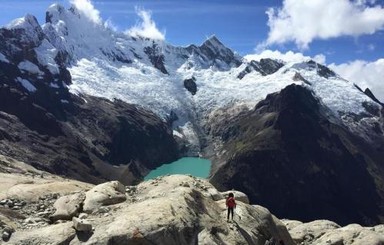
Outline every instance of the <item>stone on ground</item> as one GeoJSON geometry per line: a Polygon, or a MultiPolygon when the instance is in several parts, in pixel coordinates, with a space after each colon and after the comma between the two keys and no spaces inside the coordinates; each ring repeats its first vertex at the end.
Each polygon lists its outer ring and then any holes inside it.
{"type": "Polygon", "coordinates": [[[96,186],[90,190],[86,193],[86,197],[84,202],[83,211],[89,213],[96,212],[100,207],[115,204],[126,201],[125,186],[118,181],[111,181],[96,186]]]}

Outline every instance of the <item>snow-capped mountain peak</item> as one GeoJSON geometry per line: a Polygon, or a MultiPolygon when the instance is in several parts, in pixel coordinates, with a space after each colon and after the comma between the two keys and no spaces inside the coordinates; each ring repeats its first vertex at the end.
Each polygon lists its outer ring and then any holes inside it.
{"type": "Polygon", "coordinates": [[[46,13],[46,23],[42,26],[50,42],[59,50],[68,52],[73,61],[87,57],[100,57],[111,54],[116,48],[116,41],[111,30],[100,24],[96,23],[85,16],[74,7],[72,7],[68,10],[64,9],[64,7],[58,4],[53,4],[48,9],[46,13]]]}
{"type": "Polygon", "coordinates": [[[7,25],[6,26],[7,29],[31,29],[33,30],[40,27],[37,20],[35,16],[28,14],[26,16],[19,18],[16,19],[12,21],[7,25]]]}
{"type": "Polygon", "coordinates": [[[205,68],[212,66],[216,67],[221,70],[227,70],[233,67],[238,67],[242,62],[242,58],[234,53],[231,49],[227,48],[215,35],[210,36],[201,46],[197,47],[193,45],[189,46],[188,49],[189,52],[198,56],[205,64],[205,68]]]}
{"type": "Polygon", "coordinates": [[[223,53],[230,51],[232,52],[232,50],[231,50],[224,45],[215,35],[213,35],[208,38],[203,43],[200,47],[201,48],[207,48],[211,50],[216,53],[223,53]]]}
{"type": "Polygon", "coordinates": [[[7,25],[6,24],[5,29],[15,32],[17,32],[20,37],[19,41],[25,43],[30,43],[32,42],[36,44],[42,39],[44,34],[43,33],[42,29],[37,20],[35,16],[28,14],[26,16],[14,20],[7,25]]]}
{"type": "MultiPolygon", "coordinates": [[[[126,33],[119,33],[91,20],[73,7],[67,10],[59,4],[49,6],[46,15],[46,23],[41,28],[33,16],[28,15],[11,23],[5,28],[25,30],[20,34],[20,40],[35,40],[31,47],[37,55],[34,66],[28,65],[32,70],[47,69],[52,74],[59,74],[72,82],[69,89],[72,93],[83,93],[112,99],[116,98],[148,108],[164,119],[168,118],[172,112],[179,118],[174,127],[196,124],[196,120],[207,118],[197,124],[209,122],[209,118],[218,110],[225,108],[247,107],[251,109],[268,94],[278,92],[285,87],[293,83],[308,87],[316,94],[327,107],[349,127],[356,131],[361,131],[361,125],[379,123],[379,115],[366,108],[382,108],[352,84],[339,77],[328,68],[312,61],[297,63],[285,63],[271,59],[263,59],[259,61],[247,61],[228,48],[214,35],[203,42],[200,46],[176,47],[163,41],[133,37],[126,33]],[[194,89],[193,95],[183,85],[184,80],[192,81],[194,89]],[[69,69],[71,80],[62,72],[69,69]],[[364,115],[364,117],[357,117],[352,115],[364,115]]],[[[0,50],[3,55],[2,60],[10,60],[11,54],[6,50],[0,50]]],[[[24,62],[20,66],[25,70],[28,63],[24,62]]],[[[3,35],[2,42],[10,42],[3,35]]]]}

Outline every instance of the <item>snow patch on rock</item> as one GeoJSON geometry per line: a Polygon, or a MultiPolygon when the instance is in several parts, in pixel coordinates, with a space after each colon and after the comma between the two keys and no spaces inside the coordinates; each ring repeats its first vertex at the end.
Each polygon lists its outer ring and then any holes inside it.
{"type": "Polygon", "coordinates": [[[18,76],[17,80],[24,88],[30,92],[35,92],[37,90],[35,86],[29,81],[27,79],[23,79],[19,77],[18,76]]]}
{"type": "Polygon", "coordinates": [[[38,66],[31,62],[27,60],[26,60],[19,63],[18,68],[23,71],[29,72],[29,73],[41,75],[44,74],[39,68],[38,66]]]}

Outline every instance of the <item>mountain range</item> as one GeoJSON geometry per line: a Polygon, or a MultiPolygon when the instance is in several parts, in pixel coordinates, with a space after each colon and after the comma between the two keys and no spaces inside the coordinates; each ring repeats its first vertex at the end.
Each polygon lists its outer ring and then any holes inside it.
{"type": "Polygon", "coordinates": [[[369,89],[364,90],[341,77],[327,67],[310,60],[299,62],[285,62],[273,59],[247,60],[228,48],[213,35],[200,45],[176,47],[163,41],[131,36],[93,22],[73,7],[67,9],[55,3],[46,11],[46,22],[41,25],[32,14],[18,19],[0,29],[0,154],[23,161],[38,169],[88,182],[97,183],[115,179],[125,184],[139,183],[150,170],[180,157],[202,155],[212,160],[211,183],[220,190],[236,189],[247,193],[251,202],[267,206],[277,216],[306,221],[322,218],[333,220],[341,224],[356,223],[373,225],[384,221],[384,128],[383,105],[369,89]]]}

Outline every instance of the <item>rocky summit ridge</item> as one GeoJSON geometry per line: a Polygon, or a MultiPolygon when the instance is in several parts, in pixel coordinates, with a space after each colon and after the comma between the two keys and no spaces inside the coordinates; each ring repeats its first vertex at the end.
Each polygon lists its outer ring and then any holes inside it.
{"type": "MultiPolygon", "coordinates": [[[[250,201],[267,207],[279,217],[309,221],[317,219],[330,219],[343,226],[355,222],[372,227],[383,221],[384,205],[384,127],[383,106],[369,90],[364,90],[344,79],[327,67],[310,60],[287,62],[272,59],[246,60],[227,47],[215,36],[211,36],[200,45],[177,47],[168,43],[118,32],[90,20],[74,7],[67,9],[54,3],[47,9],[45,23],[40,24],[32,14],[15,20],[0,29],[0,154],[26,163],[42,171],[95,184],[116,180],[127,186],[138,184],[150,170],[180,157],[201,155],[212,160],[212,169],[209,181],[222,192],[234,188],[247,194],[250,201]]],[[[20,208],[24,204],[15,199],[16,204],[20,208]]]]}
{"type": "Polygon", "coordinates": [[[106,182],[95,186],[87,183],[62,178],[30,167],[24,168],[25,164],[9,158],[1,157],[2,169],[0,187],[0,222],[3,244],[168,244],[248,244],[263,245],[281,241],[288,245],[299,244],[349,244],[353,245],[364,244],[378,245],[384,243],[384,229],[382,225],[371,227],[364,227],[355,224],[342,227],[331,221],[321,220],[305,223],[293,220],[281,220],[269,212],[267,208],[250,203],[244,193],[233,190],[237,201],[234,220],[227,222],[226,217],[225,197],[229,192],[220,192],[206,180],[184,175],[165,176],[143,182],[135,186],[125,186],[117,181],[106,182]]]}

